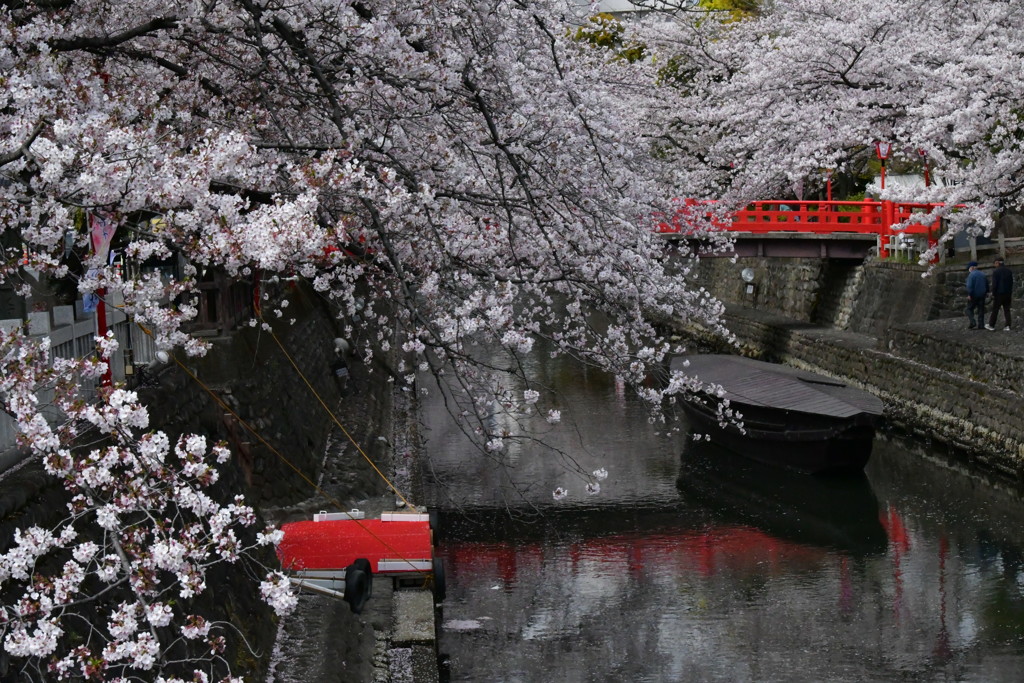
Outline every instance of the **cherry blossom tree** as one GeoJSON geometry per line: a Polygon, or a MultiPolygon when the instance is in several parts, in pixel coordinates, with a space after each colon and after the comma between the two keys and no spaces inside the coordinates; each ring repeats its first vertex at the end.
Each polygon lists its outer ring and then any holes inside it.
{"type": "MultiPolygon", "coordinates": [[[[126,680],[147,672],[186,673],[190,679],[231,672],[224,655],[232,625],[212,621],[195,608],[194,597],[204,592],[209,568],[218,563],[254,564],[257,548],[279,541],[280,531],[251,532],[257,517],[239,496],[224,505],[207,493],[219,476],[214,462],[223,463],[231,455],[221,443],[210,446],[202,435],[184,435],[173,445],[162,431],[147,431],[149,415],[134,393],[118,387],[107,391],[99,404],[80,398],[80,379],[98,379],[117,343],[110,337],[102,338],[100,358],[68,359],[51,357],[48,340],[33,344],[19,333],[0,333],[0,385],[7,408],[17,418],[23,443],[41,460],[46,471],[63,482],[69,494],[68,516],[53,526],[20,528],[0,556],[0,632],[6,652],[22,663],[19,669],[28,679],[81,679],[126,680]],[[54,396],[53,403],[67,418],[55,430],[40,413],[39,396],[45,390],[54,396]]],[[[254,566],[268,575],[260,587],[266,599],[282,613],[295,604],[284,574],[254,566]]]]}
{"type": "Polygon", "coordinates": [[[651,14],[637,37],[655,57],[672,66],[668,73],[685,97],[671,125],[661,132],[664,149],[678,160],[679,183],[709,197],[724,197],[736,205],[784,191],[801,179],[822,180],[824,169],[853,170],[874,156],[874,141],[891,142],[895,159],[919,165],[924,157],[939,180],[927,190],[908,192],[890,184],[882,195],[890,199],[939,202],[967,207],[954,216],[954,226],[988,230],[997,211],[1021,209],[1024,162],[1021,145],[1021,104],[1024,88],[1020,78],[1023,7],[1013,1],[959,2],[955,0],[881,1],[775,0],[754,18],[736,22],[709,21],[690,12],[663,12],[651,14]]]}
{"type": "MultiPolygon", "coordinates": [[[[720,307],[705,291],[685,287],[689,253],[681,249],[673,274],[666,270],[664,244],[650,231],[659,212],[672,211],[676,161],[652,145],[648,131],[666,129],[681,91],[658,87],[658,66],[650,60],[624,61],[575,36],[576,7],[552,0],[421,3],[392,0],[135,0],[35,0],[4,3],[0,12],[0,224],[6,236],[0,277],[18,286],[26,266],[57,279],[75,274],[65,254],[87,251],[93,219],[116,224],[128,257],[138,262],[177,253],[189,264],[182,280],[168,284],[151,274],[132,279],[94,254],[77,281],[79,292],[120,295],[126,312],[153,331],[159,347],[203,354],[204,346],[181,327],[197,314],[193,296],[197,268],[212,268],[238,280],[295,274],[333,303],[362,360],[399,355],[393,378],[407,388],[425,389],[429,378],[455,386],[459,407],[485,451],[499,451],[514,433],[493,431],[484,418],[495,404],[514,410],[544,408],[520,361],[537,341],[638,384],[672,349],[650,318],[697,320],[717,328],[720,307]],[[478,352],[485,346],[504,350],[503,362],[478,352]]],[[[55,360],[46,345],[13,332],[2,337],[4,405],[21,427],[24,445],[69,489],[69,516],[56,527],[23,529],[0,558],[0,589],[8,596],[0,623],[4,649],[42,677],[89,677],[230,676],[217,627],[186,608],[213,563],[252,561],[259,546],[277,541],[276,532],[253,533],[254,512],[241,501],[217,502],[207,492],[227,451],[196,434],[173,442],[150,425],[136,394],[117,386],[101,389],[97,404],[75,395],[76,382],[100,375],[114,341],[102,338],[99,360],[55,360]],[[63,420],[46,422],[39,395],[51,388],[63,420]],[[101,595],[116,604],[97,621],[83,616],[101,595]],[[101,445],[88,445],[82,434],[101,435],[101,445]]],[[[271,571],[261,587],[265,597],[281,611],[292,603],[282,576],[271,571]]],[[[285,302],[270,303],[262,314],[286,316],[285,302]]],[[[687,379],[675,376],[666,391],[687,391],[687,379]]],[[[597,489],[599,472],[580,474],[597,489]]],[[[666,388],[642,390],[656,401],[666,388]]]]}

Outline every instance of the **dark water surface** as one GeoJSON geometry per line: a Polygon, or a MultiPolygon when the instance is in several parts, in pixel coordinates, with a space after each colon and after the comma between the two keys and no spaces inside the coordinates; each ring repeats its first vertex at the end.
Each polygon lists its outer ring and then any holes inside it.
{"type": "Polygon", "coordinates": [[[428,402],[429,445],[428,504],[440,510],[439,551],[447,563],[448,596],[443,609],[440,649],[449,656],[452,681],[1024,681],[1024,506],[1019,495],[981,482],[940,463],[916,446],[880,438],[863,478],[822,480],[763,468],[648,420],[647,409],[610,379],[553,365],[537,369],[560,392],[561,425],[535,420],[584,473],[604,466],[609,474],[597,496],[586,495],[583,481],[566,471],[566,458],[531,444],[511,447],[499,457],[506,469],[482,457],[448,424],[438,400],[428,402]],[[569,497],[555,502],[550,492],[558,485],[569,489],[569,497]]]}

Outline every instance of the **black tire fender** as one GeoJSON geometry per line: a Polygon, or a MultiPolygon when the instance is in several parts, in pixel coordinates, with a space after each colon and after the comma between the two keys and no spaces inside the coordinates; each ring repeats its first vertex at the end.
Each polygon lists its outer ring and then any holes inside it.
{"type": "Polygon", "coordinates": [[[372,567],[370,561],[365,558],[357,558],[350,566],[363,571],[366,575],[368,580],[367,591],[367,598],[372,597],[373,577],[372,567]]]}
{"type": "Polygon", "coordinates": [[[367,574],[353,565],[349,565],[346,569],[345,580],[345,588],[343,600],[349,604],[352,612],[355,614],[361,614],[363,608],[369,596],[369,579],[367,574]]]}
{"type": "Polygon", "coordinates": [[[443,602],[446,596],[446,577],[443,559],[434,556],[432,563],[432,589],[436,603],[443,602]]]}

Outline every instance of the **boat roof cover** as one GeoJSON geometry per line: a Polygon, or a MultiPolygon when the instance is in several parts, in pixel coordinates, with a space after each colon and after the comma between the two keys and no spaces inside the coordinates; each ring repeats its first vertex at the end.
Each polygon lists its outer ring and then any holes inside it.
{"type": "Polygon", "coordinates": [[[674,358],[671,363],[671,369],[681,371],[705,383],[721,385],[725,392],[723,397],[734,403],[838,417],[851,417],[860,413],[882,414],[883,404],[876,396],[838,380],[807,371],[739,356],[719,354],[704,354],[674,358]],[[690,366],[683,367],[687,359],[690,366]]]}

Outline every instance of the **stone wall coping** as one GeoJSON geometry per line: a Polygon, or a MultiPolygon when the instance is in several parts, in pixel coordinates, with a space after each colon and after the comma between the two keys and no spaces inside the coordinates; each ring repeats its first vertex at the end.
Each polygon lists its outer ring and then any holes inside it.
{"type": "Polygon", "coordinates": [[[861,349],[878,349],[882,341],[869,335],[815,324],[792,319],[777,313],[756,309],[727,304],[725,318],[735,317],[753,320],[777,329],[805,333],[817,339],[826,340],[852,348],[861,349]]]}
{"type": "Polygon", "coordinates": [[[895,333],[903,333],[926,337],[931,337],[946,343],[961,345],[973,352],[981,352],[988,355],[995,355],[1024,362],[1024,334],[1019,328],[1006,333],[1000,328],[995,331],[983,330],[969,330],[966,316],[960,316],[920,322],[906,323],[893,326],[887,338],[891,339],[895,333]]]}

